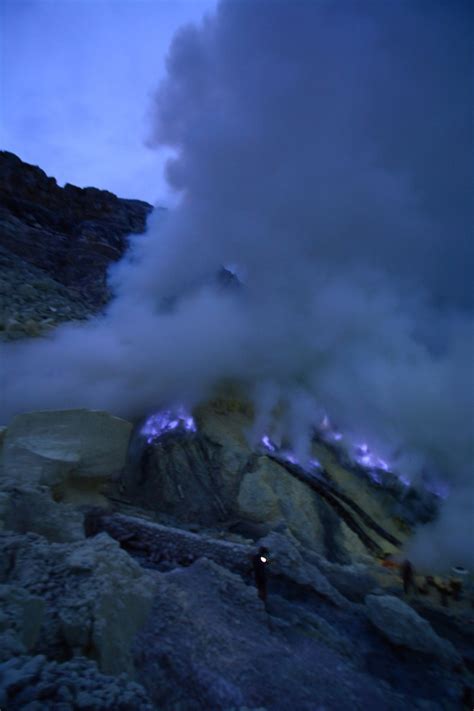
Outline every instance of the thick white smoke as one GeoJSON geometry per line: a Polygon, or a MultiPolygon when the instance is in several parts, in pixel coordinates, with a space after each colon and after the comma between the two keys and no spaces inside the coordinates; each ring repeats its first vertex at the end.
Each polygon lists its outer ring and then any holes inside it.
{"type": "Polygon", "coordinates": [[[3,393],[2,418],[33,408],[86,406],[103,408],[128,416],[141,414],[166,401],[197,402],[222,378],[238,378],[254,388],[262,424],[272,403],[281,395],[291,403],[289,428],[301,452],[312,419],[326,409],[341,428],[378,445],[381,453],[396,453],[403,466],[414,473],[422,467],[451,481],[454,493],[447,501],[441,522],[415,540],[414,556],[431,561],[431,550],[443,553],[443,564],[474,564],[469,534],[472,499],[473,348],[469,193],[471,135],[469,38],[472,13],[462,0],[447,3],[303,2],[221,2],[215,15],[178,33],[168,54],[167,78],[157,92],[153,110],[153,142],[177,152],[168,167],[168,180],[182,194],[178,206],[167,214],[153,215],[146,235],[135,238],[129,255],[110,274],[116,296],[106,316],[84,326],[65,326],[47,340],[2,346],[3,393]],[[213,280],[221,265],[237,265],[245,287],[227,291],[216,289],[213,280]]]}

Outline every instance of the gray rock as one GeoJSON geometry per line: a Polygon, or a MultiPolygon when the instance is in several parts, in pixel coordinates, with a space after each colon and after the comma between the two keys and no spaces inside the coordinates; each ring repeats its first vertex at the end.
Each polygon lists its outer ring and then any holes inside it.
{"type": "MultiPolygon", "coordinates": [[[[43,621],[45,604],[42,599],[12,585],[0,585],[0,634],[10,632],[17,636],[22,648],[29,651],[34,647],[39,637],[40,628],[43,621]]],[[[1,655],[4,650],[0,650],[1,655]]]]}
{"type": "Polygon", "coordinates": [[[377,627],[388,640],[394,644],[404,646],[416,651],[437,657],[444,663],[450,666],[462,664],[462,658],[452,644],[447,640],[443,639],[436,634],[430,624],[413,610],[410,606],[398,598],[386,595],[368,595],[366,599],[367,614],[373,625],[377,627]]]}
{"type": "Polygon", "coordinates": [[[259,541],[259,545],[268,547],[270,553],[272,574],[283,575],[301,585],[306,585],[322,596],[328,599],[335,605],[341,607],[350,607],[350,602],[338,592],[316,566],[311,564],[304,560],[296,545],[292,543],[288,536],[273,532],[259,541]]]}
{"type": "Polygon", "coordinates": [[[89,482],[95,490],[105,481],[119,474],[124,466],[132,424],[104,412],[79,409],[73,410],[36,412],[19,415],[13,419],[5,435],[2,458],[4,479],[12,481],[17,485],[21,483],[33,484],[45,484],[56,489],[57,494],[63,498],[74,498],[74,489],[81,491],[80,481],[89,482]]]}
{"type": "Polygon", "coordinates": [[[0,559],[6,562],[0,573],[0,581],[44,600],[44,621],[36,647],[50,656],[83,653],[97,660],[102,671],[109,673],[134,672],[129,648],[134,635],[146,618],[151,605],[154,586],[150,575],[144,571],[106,533],[76,544],[50,544],[43,538],[32,534],[24,535],[2,533],[0,537],[0,559]]]}
{"type": "Polygon", "coordinates": [[[142,686],[125,678],[108,676],[100,673],[95,662],[80,658],[60,664],[46,660],[44,656],[30,657],[24,655],[0,664],[0,705],[12,711],[68,711],[81,708],[91,711],[102,711],[106,709],[117,711],[156,711],[142,686]]]}
{"type": "Polygon", "coordinates": [[[51,496],[51,491],[46,487],[24,487],[8,488],[0,493],[0,530],[8,530],[20,533],[35,533],[45,537],[52,542],[70,542],[84,539],[84,517],[83,513],[70,504],[56,503],[51,496]]]}

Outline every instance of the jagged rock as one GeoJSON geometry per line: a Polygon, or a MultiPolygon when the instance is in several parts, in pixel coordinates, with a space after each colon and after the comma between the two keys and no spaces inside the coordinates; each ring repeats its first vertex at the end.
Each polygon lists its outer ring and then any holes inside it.
{"type": "Polygon", "coordinates": [[[392,644],[405,646],[413,650],[437,657],[447,665],[452,666],[462,664],[462,658],[451,643],[447,640],[443,639],[436,634],[430,624],[413,610],[410,606],[398,598],[386,595],[368,595],[366,599],[367,612],[370,620],[392,644]]]}
{"type": "MultiPolygon", "coordinates": [[[[63,188],[59,187],[54,178],[48,178],[41,169],[23,162],[12,153],[0,151],[0,246],[12,256],[32,265],[66,287],[66,293],[71,289],[72,300],[81,302],[89,313],[101,307],[109,297],[105,276],[108,265],[122,256],[127,246],[127,235],[143,232],[152,206],[142,201],[121,199],[109,192],[91,188],[82,189],[68,184],[63,188]]],[[[33,298],[32,284],[26,284],[27,293],[17,295],[25,305],[33,298]]],[[[10,296],[6,301],[7,305],[13,303],[10,296]]],[[[15,274],[15,267],[10,273],[15,274]]]]}
{"type": "Polygon", "coordinates": [[[228,519],[230,513],[229,502],[226,498],[221,476],[220,455],[219,449],[202,435],[184,433],[165,435],[155,443],[147,447],[138,468],[128,469],[122,479],[122,493],[130,500],[140,506],[173,516],[179,520],[199,523],[205,525],[228,519]]]}
{"type": "Polygon", "coordinates": [[[31,657],[22,655],[0,664],[0,706],[13,711],[67,711],[72,708],[90,711],[102,711],[106,709],[113,711],[153,711],[155,707],[150,702],[142,686],[129,680],[123,675],[116,677],[107,676],[99,672],[95,663],[84,658],[79,658],[60,664],[54,661],[49,661],[42,655],[31,657]]]}
{"type": "Polygon", "coordinates": [[[0,571],[0,582],[23,588],[27,593],[45,600],[44,621],[35,650],[60,659],[81,653],[96,660],[101,670],[107,673],[134,672],[129,648],[134,635],[146,618],[151,604],[154,586],[149,574],[145,572],[106,533],[76,544],[48,544],[44,538],[31,534],[24,535],[1,533],[0,538],[0,559],[5,562],[0,571]]]}
{"type": "Polygon", "coordinates": [[[37,533],[52,542],[73,542],[84,538],[84,515],[75,507],[69,504],[57,503],[52,499],[50,488],[39,487],[16,487],[0,492],[0,529],[14,531],[18,533],[37,533]]]}
{"type": "Polygon", "coordinates": [[[166,434],[148,446],[138,427],[132,436],[127,467],[122,478],[122,493],[130,500],[143,507],[172,516],[181,521],[210,525],[230,519],[235,513],[238,488],[251,453],[243,432],[247,421],[240,412],[219,412],[213,402],[199,408],[195,414],[199,433],[174,432],[166,434]]]}
{"type": "Polygon", "coordinates": [[[112,416],[104,411],[74,410],[33,412],[15,417],[8,428],[4,441],[2,461],[4,481],[12,482],[16,485],[24,483],[31,485],[38,484],[53,487],[56,500],[95,503],[105,500],[100,496],[100,488],[104,482],[119,474],[124,465],[132,425],[124,420],[112,416]]]}

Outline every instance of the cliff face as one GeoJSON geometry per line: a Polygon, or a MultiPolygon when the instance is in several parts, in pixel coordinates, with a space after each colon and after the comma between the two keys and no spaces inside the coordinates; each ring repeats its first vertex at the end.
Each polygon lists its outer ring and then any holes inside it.
{"type": "Polygon", "coordinates": [[[107,191],[90,188],[83,189],[67,184],[62,188],[40,168],[25,163],[12,153],[0,151],[0,326],[4,337],[13,338],[23,335],[34,335],[49,325],[73,318],[83,318],[101,308],[109,298],[106,282],[106,271],[110,263],[120,259],[127,247],[127,235],[144,231],[152,206],[143,201],[122,199],[107,191]]]}

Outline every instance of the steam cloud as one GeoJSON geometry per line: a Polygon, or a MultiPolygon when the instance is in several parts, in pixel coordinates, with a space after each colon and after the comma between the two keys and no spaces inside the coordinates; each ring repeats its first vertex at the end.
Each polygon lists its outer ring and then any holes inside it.
{"type": "Polygon", "coordinates": [[[221,2],[215,14],[178,32],[169,51],[166,79],[157,92],[152,112],[152,142],[174,148],[176,157],[168,164],[167,180],[182,195],[178,206],[166,214],[156,211],[150,218],[147,235],[135,237],[128,256],[111,271],[110,279],[116,295],[106,315],[82,326],[66,325],[48,339],[2,345],[3,399],[1,414],[5,423],[16,411],[79,406],[102,408],[128,417],[145,414],[165,402],[197,403],[221,378],[237,378],[253,388],[262,427],[274,401],[287,399],[294,447],[304,449],[311,422],[325,410],[343,431],[364,438],[414,476],[423,469],[450,481],[452,490],[438,523],[421,531],[412,546],[415,562],[474,565],[472,525],[473,341],[471,273],[473,266],[469,188],[471,184],[470,45],[473,12],[465,2],[292,2],[221,2]],[[217,290],[213,280],[221,265],[234,265],[244,285],[240,290],[217,290]]]}

